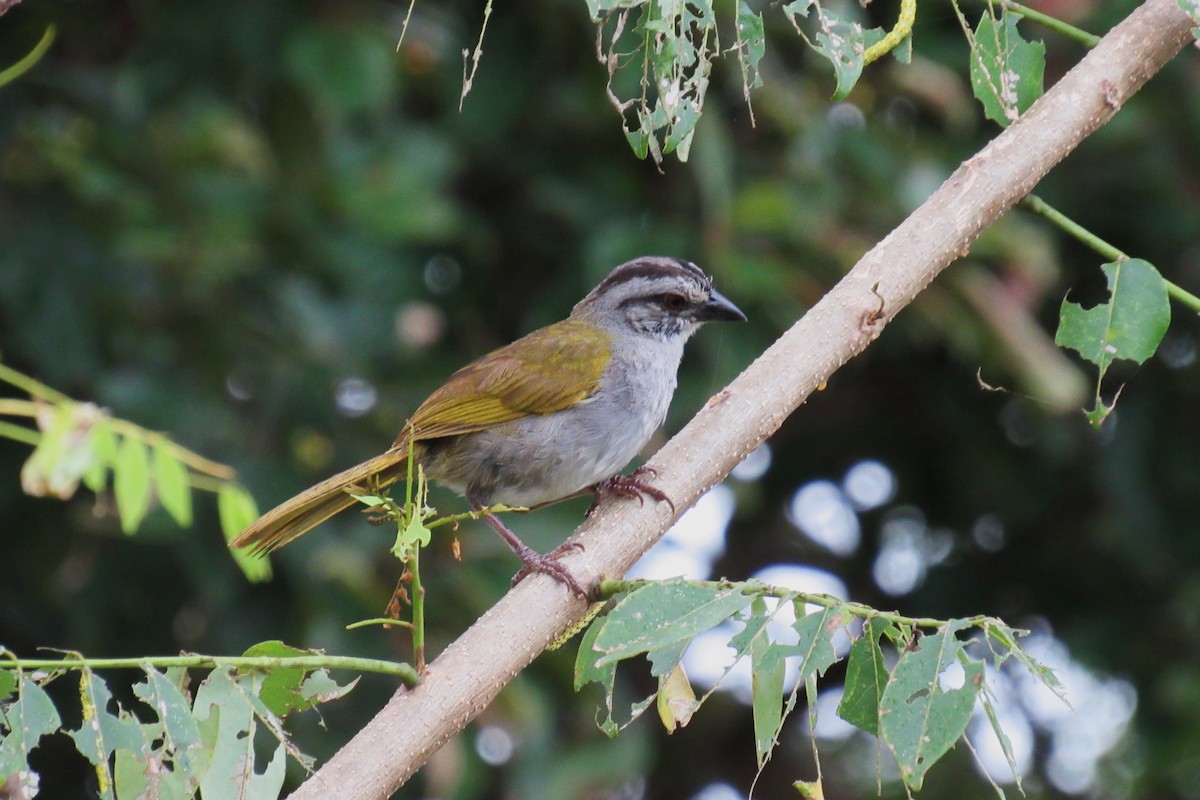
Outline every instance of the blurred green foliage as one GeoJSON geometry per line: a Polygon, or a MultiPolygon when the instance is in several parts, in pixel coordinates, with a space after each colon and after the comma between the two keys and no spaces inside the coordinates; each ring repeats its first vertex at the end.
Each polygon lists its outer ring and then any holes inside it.
{"type": "MultiPolygon", "coordinates": [[[[770,8],[751,127],[736,58],[718,63],[687,165],[635,161],[610,104],[585,3],[539,0],[494,10],[474,87],[460,114],[461,50],[475,45],[483,4],[418,2],[403,47],[394,49],[407,4],[250,2],[22,3],[0,18],[0,64],[18,61],[54,22],[59,38],[38,66],[0,91],[0,358],[58,388],[233,466],[263,508],[390,444],[406,415],[457,365],[561,315],[616,263],[643,252],[694,258],[750,316],[753,324],[703,333],[692,346],[667,428],[674,430],[994,132],[971,99],[965,43],[950,9],[924,3],[916,24],[912,65],[873,64],[846,103],[830,104],[834,80],[770,8]]],[[[1044,349],[1064,293],[1088,305],[1104,293],[1098,258],[1017,211],[1007,216],[773,438],[774,465],[761,480],[735,484],[738,508],[717,573],[741,578],[777,561],[808,563],[840,575],[856,600],[920,615],[998,614],[1015,625],[1049,626],[1090,669],[1128,679],[1139,697],[1133,729],[1100,766],[1105,796],[1193,797],[1200,768],[1200,469],[1195,316],[1178,313],[1161,352],[1134,374],[1114,366],[1108,380],[1130,380],[1114,419],[1098,434],[1072,409],[1078,363],[1044,349]],[[908,595],[887,596],[871,577],[887,508],[861,514],[862,546],[841,558],[796,533],[785,510],[797,488],[818,477],[837,479],[864,457],[882,460],[897,477],[896,506],[911,506],[952,539],[950,554],[908,595]],[[1001,521],[1001,547],[983,547],[971,533],[985,517],[1001,521]],[[1013,392],[981,392],[976,371],[1013,392]]],[[[163,509],[151,509],[142,537],[125,539],[109,500],[32,501],[17,480],[28,446],[0,440],[1,642],[22,654],[51,646],[110,656],[190,650],[233,653],[267,638],[354,655],[405,658],[404,637],[343,626],[381,611],[397,578],[384,534],[348,514],[279,553],[273,583],[250,586],[225,552],[214,502],[196,502],[194,528],[181,532],[163,509]]],[[[595,727],[596,696],[571,696],[570,652],[543,655],[469,730],[436,755],[401,798],[689,798],[714,779],[747,788],[755,766],[750,708],[726,696],[669,739],[646,719],[610,742],[595,727]],[[473,745],[490,725],[510,730],[518,749],[504,766],[488,766],[473,745]]],[[[1052,204],[1187,289],[1200,288],[1200,107],[1191,54],[1177,60],[1038,188],[1052,204]]],[[[470,523],[461,527],[462,563],[435,541],[425,562],[431,652],[439,650],[503,592],[516,564],[496,537],[470,523]]],[[[349,698],[297,726],[302,748],[324,759],[388,697],[392,683],[369,675],[349,698]]],[[[874,791],[873,753],[837,743],[822,747],[827,798],[874,791]]],[[[792,727],[759,785],[760,797],[784,797],[792,780],[814,776],[804,731],[792,727]]],[[[41,753],[44,797],[86,797],[87,764],[50,740],[41,753]]],[[[930,773],[922,798],[990,792],[962,751],[930,773]]],[[[583,500],[515,520],[530,543],[551,547],[581,520],[583,500]]],[[[1133,6],[1082,1],[1063,7],[1082,26],[1102,33],[1133,6]]],[[[1046,37],[1048,84],[1081,56],[1079,45],[1046,37]]],[[[1025,791],[1054,798],[1042,740],[1025,791]]],[[[896,9],[880,3],[874,24],[891,25],[896,9]]],[[[462,510],[459,499],[433,494],[438,508],[462,510]]],[[[716,4],[727,25],[735,6],[716,4]]]]}

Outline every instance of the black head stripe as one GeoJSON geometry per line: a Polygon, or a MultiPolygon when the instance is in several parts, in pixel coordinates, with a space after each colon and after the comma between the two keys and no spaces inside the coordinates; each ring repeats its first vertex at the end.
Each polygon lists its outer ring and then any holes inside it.
{"type": "Polygon", "coordinates": [[[707,289],[712,290],[712,279],[693,263],[679,259],[667,258],[641,258],[626,263],[616,268],[592,293],[594,295],[602,293],[615,285],[639,278],[655,278],[673,274],[679,274],[698,281],[707,289]]]}

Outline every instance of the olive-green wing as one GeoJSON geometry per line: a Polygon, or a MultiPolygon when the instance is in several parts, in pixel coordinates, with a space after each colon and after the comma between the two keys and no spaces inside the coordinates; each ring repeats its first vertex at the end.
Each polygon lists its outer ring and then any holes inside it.
{"type": "Polygon", "coordinates": [[[591,324],[574,320],[565,320],[534,332],[481,358],[458,371],[423,403],[411,417],[397,441],[397,445],[407,442],[409,430],[416,441],[469,433],[521,418],[552,413],[569,407],[589,397],[598,389],[600,380],[611,358],[611,346],[609,336],[591,324]]]}

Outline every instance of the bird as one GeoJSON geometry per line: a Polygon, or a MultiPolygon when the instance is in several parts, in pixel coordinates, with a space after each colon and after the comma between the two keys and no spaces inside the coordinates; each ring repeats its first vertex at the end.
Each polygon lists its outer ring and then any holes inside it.
{"type": "Polygon", "coordinates": [[[572,544],[543,555],[521,541],[488,507],[498,504],[532,509],[579,495],[649,497],[670,503],[669,497],[646,480],[647,470],[618,474],[644,447],[664,421],[675,389],[685,343],[705,322],[746,321],[745,313],[714,288],[713,279],[690,260],[646,255],[618,265],[559,322],[548,325],[483,356],[455,372],[416,409],[388,451],[326,479],[265,513],[230,542],[259,555],[277,549],[357,502],[352,494],[369,485],[381,488],[407,476],[410,447],[429,478],[463,496],[524,563],[514,583],[530,572],[547,573],[581,597],[589,595],[559,559],[572,544]]]}

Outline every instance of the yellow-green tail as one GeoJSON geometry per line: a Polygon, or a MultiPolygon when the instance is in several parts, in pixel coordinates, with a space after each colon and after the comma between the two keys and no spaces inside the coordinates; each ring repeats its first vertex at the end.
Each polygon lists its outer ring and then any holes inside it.
{"type": "Polygon", "coordinates": [[[375,486],[380,487],[388,485],[406,474],[408,447],[394,447],[385,453],[332,476],[268,511],[231,541],[231,546],[236,548],[252,546],[254,555],[267,553],[285,545],[340,512],[357,502],[347,492],[352,486],[368,492],[368,481],[375,477],[375,486]]]}

